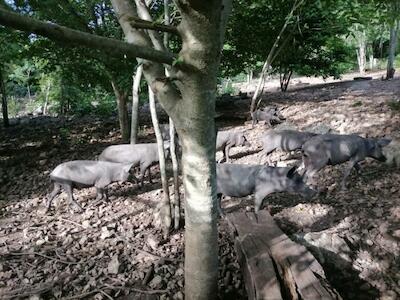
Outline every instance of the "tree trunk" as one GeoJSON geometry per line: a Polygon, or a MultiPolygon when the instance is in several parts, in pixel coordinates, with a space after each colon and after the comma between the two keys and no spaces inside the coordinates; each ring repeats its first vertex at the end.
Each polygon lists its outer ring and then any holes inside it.
{"type": "Polygon", "coordinates": [[[281,70],[280,75],[280,84],[281,90],[282,92],[286,92],[292,75],[293,71],[288,69],[283,69],[285,70],[281,70]]]}
{"type": "Polygon", "coordinates": [[[366,47],[365,32],[363,31],[361,32],[359,32],[359,36],[357,37],[358,47],[356,51],[357,51],[357,59],[359,68],[359,72],[362,76],[363,75],[365,74],[366,62],[366,47]]]}
{"type": "Polygon", "coordinates": [[[289,39],[289,35],[284,42],[280,43],[284,33],[292,18],[295,10],[303,4],[304,0],[296,0],[293,5],[291,10],[286,18],[281,30],[276,38],[274,43],[270,50],[270,51],[264,64],[262,70],[256,90],[251,100],[250,109],[250,114],[253,115],[252,113],[257,109],[256,104],[258,99],[260,104],[262,94],[267,76],[270,70],[271,65],[288,40],[289,39]]]}
{"type": "Polygon", "coordinates": [[[138,128],[138,120],[139,98],[139,92],[141,77],[142,77],[143,65],[139,65],[137,69],[136,73],[133,78],[132,97],[132,106],[131,125],[130,144],[136,144],[137,140],[138,128]]]}
{"type": "Polygon", "coordinates": [[[0,69],[0,91],[2,102],[2,109],[3,121],[4,127],[8,127],[9,125],[8,110],[8,106],[7,97],[4,79],[3,76],[3,72],[1,68],[0,69]]]}
{"type": "MultiPolygon", "coordinates": [[[[174,123],[172,119],[173,118],[169,118],[170,138],[170,153],[172,162],[173,170],[174,197],[172,201],[173,212],[174,228],[176,230],[178,230],[180,226],[180,203],[179,180],[179,168],[177,156],[176,145],[176,135],[174,123]]],[[[168,26],[170,23],[169,0],[164,0],[164,24],[168,26]]],[[[169,35],[166,31],[164,34],[164,47],[169,50],[169,35]]],[[[165,72],[166,76],[169,77],[169,72],[166,67],[165,72]]]]}
{"type": "Polygon", "coordinates": [[[170,135],[170,150],[173,169],[174,192],[174,196],[172,204],[173,208],[174,222],[174,230],[178,230],[180,226],[180,206],[181,208],[180,202],[179,179],[179,166],[177,156],[177,151],[176,147],[177,143],[176,138],[175,127],[172,119],[169,117],[170,135]]]}
{"type": "MultiPolygon", "coordinates": [[[[181,0],[175,0],[176,5],[181,13],[182,19],[178,29],[182,39],[182,47],[179,56],[184,65],[191,66],[186,69],[177,64],[173,68],[172,75],[179,79],[180,83],[176,85],[166,78],[164,69],[162,65],[144,61],[143,74],[168,114],[173,120],[180,138],[182,146],[182,158],[183,180],[185,191],[185,299],[217,299],[218,270],[217,221],[215,158],[215,94],[217,83],[217,74],[226,21],[230,7],[230,0],[209,0],[205,6],[199,2],[189,2],[181,0]]],[[[129,19],[136,16],[136,10],[131,0],[112,0],[113,7],[126,36],[127,41],[148,47],[152,43],[151,39],[142,32],[133,28],[129,19]]]]}
{"type": "Polygon", "coordinates": [[[43,115],[46,115],[47,113],[49,99],[49,95],[51,86],[51,84],[49,81],[48,84],[46,88],[45,102],[43,110],[43,115]]]}
{"type": "Polygon", "coordinates": [[[171,212],[169,192],[168,180],[166,172],[164,146],[164,144],[159,126],[156,109],[154,93],[149,85],[149,99],[151,116],[154,129],[156,137],[158,149],[159,161],[160,170],[163,192],[163,200],[160,204],[160,212],[162,220],[163,231],[165,236],[167,235],[171,226],[171,212]]]}
{"type": "Polygon", "coordinates": [[[393,79],[395,71],[394,64],[396,53],[397,44],[398,38],[399,22],[395,21],[393,25],[391,26],[390,31],[390,38],[389,51],[387,68],[387,72],[386,79],[393,79]]]}
{"type": "Polygon", "coordinates": [[[118,113],[119,124],[121,132],[122,140],[125,143],[129,142],[129,136],[130,138],[129,129],[129,121],[127,105],[128,95],[126,92],[120,91],[115,82],[111,81],[114,93],[116,97],[118,113]]]}

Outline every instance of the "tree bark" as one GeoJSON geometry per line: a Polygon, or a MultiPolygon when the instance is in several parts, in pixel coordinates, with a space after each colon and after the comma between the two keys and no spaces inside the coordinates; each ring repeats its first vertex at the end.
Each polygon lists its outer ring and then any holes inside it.
{"type": "Polygon", "coordinates": [[[121,132],[122,140],[125,143],[129,142],[129,120],[127,106],[128,95],[126,92],[120,91],[118,87],[114,81],[111,81],[114,93],[116,97],[118,113],[119,124],[121,132]]]}
{"type": "Polygon", "coordinates": [[[156,109],[155,100],[154,94],[150,86],[149,89],[149,99],[151,116],[157,142],[158,150],[161,179],[163,191],[163,200],[160,204],[160,212],[162,220],[163,232],[165,237],[167,235],[171,226],[171,212],[169,192],[168,180],[166,172],[165,155],[164,150],[164,144],[159,126],[156,109]]]}
{"type": "Polygon", "coordinates": [[[138,120],[139,98],[139,92],[140,84],[142,76],[143,66],[139,65],[137,69],[136,73],[133,77],[132,98],[132,104],[131,125],[131,130],[130,143],[132,144],[136,144],[137,140],[138,128],[138,120]]]}
{"type": "Polygon", "coordinates": [[[396,52],[398,38],[399,22],[395,21],[393,25],[391,26],[390,31],[390,38],[389,51],[387,68],[387,72],[386,79],[393,79],[395,71],[394,64],[396,52]]]}
{"type": "Polygon", "coordinates": [[[286,92],[292,75],[293,71],[288,69],[283,69],[285,70],[281,70],[280,75],[280,84],[281,90],[282,92],[286,92]]]}
{"type": "Polygon", "coordinates": [[[6,91],[5,84],[3,76],[3,71],[0,67],[0,90],[2,102],[2,109],[3,121],[4,127],[9,127],[8,108],[7,96],[6,91]]]}

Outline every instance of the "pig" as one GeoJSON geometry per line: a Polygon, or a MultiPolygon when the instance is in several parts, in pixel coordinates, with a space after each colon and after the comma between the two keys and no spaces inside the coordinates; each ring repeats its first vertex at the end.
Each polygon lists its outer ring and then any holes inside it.
{"type": "MultiPolygon", "coordinates": [[[[166,124],[161,124],[159,125],[162,137],[164,141],[170,141],[170,127],[168,123],[166,124]]],[[[181,146],[179,138],[175,130],[175,140],[178,145],[181,146]]]]}
{"type": "Polygon", "coordinates": [[[317,192],[305,185],[300,175],[296,171],[296,167],[273,167],[261,165],[222,164],[217,164],[217,186],[218,208],[221,215],[224,215],[220,203],[221,196],[224,195],[234,197],[244,197],[253,194],[255,195],[255,213],[258,213],[262,205],[264,198],[271,193],[284,191],[292,193],[298,193],[308,199],[312,198],[317,192]]]}
{"type": "Polygon", "coordinates": [[[129,175],[129,171],[132,164],[128,163],[115,163],[99,161],[81,160],[75,160],[62,163],[55,168],[50,174],[50,178],[54,185],[54,189],[47,197],[47,211],[49,211],[53,200],[60,192],[62,187],[67,193],[70,204],[74,205],[74,208],[82,212],[83,208],[74,200],[73,193],[73,188],[78,188],[95,186],[97,194],[96,200],[108,199],[105,189],[110,183],[118,181],[122,182],[126,181],[129,175]]]}
{"type": "Polygon", "coordinates": [[[253,126],[260,121],[266,121],[269,125],[274,126],[273,125],[282,123],[282,121],[286,119],[285,118],[279,114],[277,108],[267,108],[263,109],[258,109],[251,113],[252,121],[252,126],[253,126]]]}
{"type": "Polygon", "coordinates": [[[236,146],[250,146],[250,144],[247,140],[243,132],[244,131],[240,131],[228,130],[226,131],[219,131],[217,132],[216,143],[216,151],[223,151],[223,158],[218,162],[221,162],[225,157],[227,162],[230,162],[229,151],[231,147],[236,146]]]}
{"type": "Polygon", "coordinates": [[[267,155],[276,150],[282,150],[288,152],[297,150],[301,150],[304,143],[313,137],[317,135],[317,134],[309,132],[303,132],[292,130],[268,130],[261,138],[263,145],[263,152],[267,155]]]}
{"type": "MultiPolygon", "coordinates": [[[[148,171],[149,182],[152,182],[151,178],[150,167],[154,164],[159,162],[157,143],[145,143],[143,144],[130,144],[114,145],[110,146],[103,150],[98,159],[100,161],[106,161],[118,163],[131,163],[133,167],[140,166],[140,177],[141,187],[143,187],[144,177],[146,171],[148,171]]],[[[164,146],[165,150],[169,150],[169,143],[164,141],[164,146]]]]}
{"type": "Polygon", "coordinates": [[[390,143],[391,139],[363,138],[355,134],[348,135],[328,134],[324,134],[313,137],[302,145],[303,161],[305,169],[305,177],[311,182],[313,175],[327,165],[337,165],[349,161],[350,163],[348,167],[345,171],[341,183],[341,188],[346,189],[346,180],[350,173],[353,167],[358,171],[359,167],[358,162],[363,161],[367,156],[383,162],[387,160],[383,153],[382,148],[390,143]]]}

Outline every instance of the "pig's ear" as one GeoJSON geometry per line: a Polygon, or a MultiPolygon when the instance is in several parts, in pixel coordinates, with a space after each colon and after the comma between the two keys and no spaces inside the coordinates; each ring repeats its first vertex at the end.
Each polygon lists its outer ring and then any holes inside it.
{"type": "Polygon", "coordinates": [[[383,139],[378,139],[377,141],[378,145],[380,145],[382,147],[387,146],[391,141],[391,139],[381,138],[383,139]]]}
{"type": "Polygon", "coordinates": [[[293,166],[288,172],[286,176],[289,178],[292,178],[294,175],[296,171],[297,167],[298,166],[293,166]]]}

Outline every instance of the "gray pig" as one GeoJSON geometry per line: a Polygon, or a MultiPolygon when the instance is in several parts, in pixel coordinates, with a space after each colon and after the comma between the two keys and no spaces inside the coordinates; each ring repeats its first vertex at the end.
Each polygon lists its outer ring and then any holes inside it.
{"type": "Polygon", "coordinates": [[[267,121],[265,122],[272,126],[276,124],[281,124],[284,119],[284,117],[279,114],[277,110],[277,108],[265,108],[264,110],[262,109],[258,109],[255,111],[251,113],[252,121],[252,126],[253,126],[260,121],[267,121]]]}
{"type": "Polygon", "coordinates": [[[228,130],[226,131],[220,131],[217,133],[216,142],[216,151],[223,151],[223,158],[218,162],[221,162],[225,157],[227,162],[230,162],[229,151],[231,147],[236,146],[250,146],[250,143],[249,143],[244,135],[243,131],[240,131],[228,130]]]}
{"type": "Polygon", "coordinates": [[[264,198],[271,193],[284,191],[292,193],[299,193],[306,198],[311,198],[317,193],[304,184],[301,176],[296,171],[296,167],[290,168],[289,167],[283,168],[258,165],[224,164],[217,164],[217,185],[218,207],[220,214],[223,215],[222,209],[220,205],[220,200],[222,195],[234,197],[244,197],[253,194],[255,195],[255,213],[258,213],[262,205],[264,198]]]}
{"type": "MultiPolygon", "coordinates": [[[[157,143],[145,143],[143,144],[130,144],[114,145],[110,146],[103,150],[98,159],[100,161],[106,161],[118,163],[130,163],[133,167],[140,166],[140,177],[141,185],[143,188],[144,176],[146,171],[148,171],[149,182],[152,182],[151,179],[150,167],[154,164],[159,162],[157,143]]],[[[166,150],[169,149],[169,143],[164,142],[164,147],[166,150]]]]}
{"type": "Polygon", "coordinates": [[[50,174],[50,178],[54,184],[54,188],[47,198],[47,210],[49,210],[52,202],[56,195],[60,193],[62,187],[67,192],[70,203],[74,205],[79,211],[83,211],[82,207],[74,200],[73,193],[73,188],[78,188],[95,186],[97,194],[96,200],[107,199],[107,194],[104,188],[111,183],[116,181],[123,182],[127,180],[131,166],[131,164],[124,164],[98,161],[80,160],[65,162],[57,166],[50,174]]]}
{"type": "Polygon", "coordinates": [[[261,138],[263,145],[263,152],[267,155],[276,150],[282,150],[288,152],[297,150],[301,150],[303,144],[310,139],[316,135],[315,133],[295,131],[296,130],[270,130],[261,138]]]}
{"type": "Polygon", "coordinates": [[[386,160],[381,148],[389,144],[391,140],[389,139],[363,138],[357,135],[322,134],[315,137],[306,142],[302,147],[303,157],[303,161],[305,169],[305,178],[312,180],[313,175],[327,165],[337,165],[349,161],[350,163],[347,169],[345,170],[341,184],[343,190],[345,187],[345,182],[353,167],[358,171],[360,166],[357,164],[368,156],[382,162],[386,160]]]}

